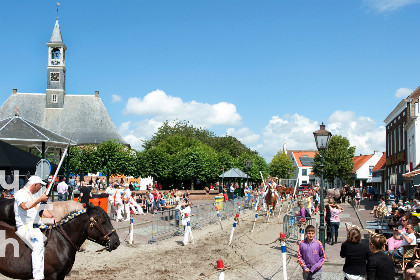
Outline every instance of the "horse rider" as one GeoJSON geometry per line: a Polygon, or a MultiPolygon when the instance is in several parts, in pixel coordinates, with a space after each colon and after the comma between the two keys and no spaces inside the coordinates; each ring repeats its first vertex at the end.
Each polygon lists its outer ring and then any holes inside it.
{"type": "MultiPolygon", "coordinates": [[[[39,214],[39,203],[48,201],[48,196],[44,194],[41,197],[37,194],[41,187],[46,185],[39,176],[31,176],[26,185],[15,194],[14,210],[17,230],[17,235],[22,238],[25,242],[32,250],[31,256],[32,258],[32,271],[34,279],[44,279],[44,236],[38,227],[42,224],[42,220],[39,214]]],[[[52,218],[55,223],[53,215],[48,211],[44,209],[43,213],[43,217],[48,218],[52,218]]]]}

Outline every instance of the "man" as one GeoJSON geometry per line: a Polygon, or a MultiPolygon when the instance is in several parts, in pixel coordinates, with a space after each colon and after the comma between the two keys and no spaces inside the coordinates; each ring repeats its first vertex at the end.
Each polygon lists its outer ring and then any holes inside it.
{"type": "Polygon", "coordinates": [[[131,196],[131,192],[129,188],[129,184],[125,182],[124,187],[125,188],[122,195],[123,197],[124,209],[126,216],[125,222],[130,220],[130,208],[129,201],[131,196]]]}
{"type": "Polygon", "coordinates": [[[408,245],[416,245],[416,237],[414,232],[414,228],[413,224],[409,223],[408,222],[405,228],[406,232],[404,233],[399,229],[394,229],[398,235],[394,237],[397,240],[402,240],[401,246],[397,248],[398,249],[388,251],[389,255],[393,255],[394,259],[402,259],[403,253],[403,246],[408,245]]]}
{"type": "Polygon", "coordinates": [[[89,205],[89,201],[92,196],[91,190],[90,187],[86,186],[86,185],[84,181],[81,182],[80,195],[80,201],[82,204],[89,205]]]}
{"type": "Polygon", "coordinates": [[[75,189],[76,185],[76,181],[75,177],[72,177],[69,181],[68,196],[68,200],[72,200],[72,194],[75,189]]]}
{"type": "MultiPolygon", "coordinates": [[[[27,244],[32,246],[32,271],[34,279],[44,279],[44,236],[38,227],[34,227],[34,223],[42,224],[42,219],[38,216],[39,211],[38,210],[40,202],[46,202],[49,196],[43,195],[40,198],[37,193],[41,189],[42,185],[46,185],[39,176],[31,176],[24,188],[20,189],[15,195],[14,209],[17,231],[17,235],[27,242],[27,244]]],[[[54,218],[52,214],[45,209],[43,212],[43,217],[50,218],[54,218]]]]}
{"type": "Polygon", "coordinates": [[[117,216],[116,221],[118,222],[123,220],[123,215],[122,217],[123,209],[123,205],[122,198],[123,190],[119,188],[116,188],[114,194],[114,205],[116,208],[117,212],[117,216]]]}
{"type": "Polygon", "coordinates": [[[118,187],[118,183],[116,181],[115,183],[108,186],[106,190],[105,191],[106,194],[108,194],[108,206],[110,217],[111,219],[115,219],[116,210],[115,209],[114,201],[115,187],[118,187]]]}
{"type": "Polygon", "coordinates": [[[396,201],[395,200],[395,196],[392,191],[393,190],[388,190],[387,193],[388,194],[387,199],[387,205],[386,203],[388,210],[388,212],[391,212],[392,204],[392,202],[396,201]]]}
{"type": "Polygon", "coordinates": [[[62,177],[61,181],[57,186],[58,197],[58,201],[65,201],[67,197],[68,190],[68,186],[65,181],[65,177],[62,177]]]}

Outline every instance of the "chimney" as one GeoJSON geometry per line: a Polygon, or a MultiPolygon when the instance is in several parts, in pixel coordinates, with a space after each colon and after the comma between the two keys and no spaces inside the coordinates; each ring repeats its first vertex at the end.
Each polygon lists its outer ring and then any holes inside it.
{"type": "Polygon", "coordinates": [[[13,94],[16,94],[17,93],[17,89],[13,89],[13,94]]]}
{"type": "Polygon", "coordinates": [[[98,97],[99,99],[99,91],[95,91],[95,97],[98,97]]]}

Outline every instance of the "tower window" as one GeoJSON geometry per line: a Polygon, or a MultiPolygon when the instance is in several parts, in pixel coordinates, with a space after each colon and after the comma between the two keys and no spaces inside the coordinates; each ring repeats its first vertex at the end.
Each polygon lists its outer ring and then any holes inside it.
{"type": "Polygon", "coordinates": [[[61,60],[59,59],[61,59],[61,55],[60,50],[59,48],[53,48],[51,52],[51,64],[54,65],[60,65],[61,60]]]}
{"type": "Polygon", "coordinates": [[[52,103],[57,103],[57,94],[52,94],[52,103]]]}

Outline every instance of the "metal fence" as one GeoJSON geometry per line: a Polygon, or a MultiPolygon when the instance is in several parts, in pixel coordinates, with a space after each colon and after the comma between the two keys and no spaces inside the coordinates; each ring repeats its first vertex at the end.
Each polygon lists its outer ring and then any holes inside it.
{"type": "MultiPolygon", "coordinates": [[[[300,232],[302,227],[306,227],[308,225],[312,225],[317,229],[318,229],[318,223],[315,217],[305,217],[295,216],[294,213],[298,210],[296,206],[292,211],[286,214],[283,218],[283,230],[286,234],[286,238],[297,241],[300,240],[300,232]]],[[[317,240],[318,238],[318,230],[316,230],[315,231],[317,240]]]]}
{"type": "MultiPolygon", "coordinates": [[[[193,205],[191,208],[191,213],[190,224],[193,229],[199,229],[210,224],[219,223],[219,216],[221,220],[227,219],[239,212],[245,211],[251,207],[253,198],[255,203],[255,197],[238,197],[234,199],[222,202],[223,206],[218,209],[219,215],[218,216],[214,202],[198,205],[193,205]]],[[[179,210],[175,209],[160,211],[152,216],[152,220],[151,221],[134,225],[134,232],[136,235],[149,236],[149,243],[153,242],[171,237],[175,235],[183,235],[183,231],[184,229],[181,223],[182,218],[179,210]]]]}

